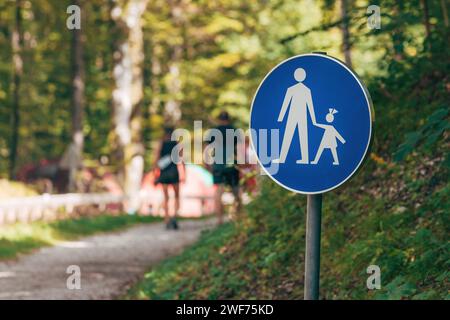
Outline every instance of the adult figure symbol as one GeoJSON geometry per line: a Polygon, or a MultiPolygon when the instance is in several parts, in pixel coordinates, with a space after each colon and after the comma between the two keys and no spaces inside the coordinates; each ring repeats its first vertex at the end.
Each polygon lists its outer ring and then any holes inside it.
{"type": "Polygon", "coordinates": [[[309,164],[308,137],[308,119],[307,115],[309,110],[310,116],[314,125],[317,125],[315,115],[310,89],[302,83],[306,77],[306,71],[302,68],[297,68],[294,73],[294,78],[298,83],[288,88],[286,93],[278,119],[278,122],[282,122],[289,108],[289,111],[280,154],[280,158],[272,161],[274,163],[284,163],[286,160],[296,128],[298,128],[301,154],[301,158],[295,162],[298,164],[309,164]]]}

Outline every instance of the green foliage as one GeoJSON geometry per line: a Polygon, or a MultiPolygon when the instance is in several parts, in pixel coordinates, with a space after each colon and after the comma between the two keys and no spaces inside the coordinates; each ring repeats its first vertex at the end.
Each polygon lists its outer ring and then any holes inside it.
{"type": "MultiPolygon", "coordinates": [[[[339,1],[267,1],[245,2],[234,0],[202,1],[172,1],[156,0],[150,1],[143,20],[145,56],[144,65],[143,138],[146,149],[150,150],[164,121],[165,105],[171,99],[180,100],[183,117],[180,126],[191,128],[194,120],[212,121],[220,109],[227,109],[235,119],[238,126],[246,127],[248,123],[248,109],[259,81],[277,62],[292,55],[312,51],[326,51],[331,55],[342,58],[341,45],[339,1]],[[181,92],[175,97],[170,94],[168,83],[170,79],[169,68],[174,62],[174,49],[177,45],[183,48],[179,59],[181,92]],[[179,21],[175,24],[171,13],[175,4],[181,8],[179,21]]],[[[421,1],[417,0],[405,2],[391,0],[382,2],[382,27],[378,31],[367,28],[367,6],[378,2],[360,1],[351,3],[348,9],[352,57],[356,71],[371,83],[371,94],[387,95],[376,104],[377,112],[390,113],[392,117],[407,116],[414,125],[404,145],[399,149],[398,158],[402,158],[419,143],[439,139],[448,126],[434,121],[428,129],[419,129],[425,120],[439,108],[448,109],[448,96],[434,96],[435,92],[445,92],[449,74],[448,43],[448,32],[439,2],[428,1],[432,31],[429,39],[425,39],[421,1]],[[412,96],[411,103],[401,104],[407,109],[399,108],[399,97],[412,96]],[[441,101],[440,106],[435,105],[435,99],[441,101]],[[441,69],[433,68],[437,61],[441,69]]],[[[56,158],[61,156],[70,140],[71,122],[70,99],[71,95],[70,32],[65,26],[67,1],[23,0],[24,70],[20,93],[19,166],[45,158],[56,158]]],[[[84,150],[86,159],[96,159],[102,154],[113,152],[111,98],[115,25],[111,17],[111,5],[101,0],[83,1],[84,18],[83,22],[86,75],[86,105],[83,129],[86,136],[84,150]]],[[[11,133],[10,119],[12,98],[11,35],[15,20],[14,10],[15,1],[0,0],[0,164],[0,176],[6,175],[11,133]]],[[[404,141],[402,137],[378,124],[376,129],[383,129],[393,148],[404,141]]]]}
{"type": "MultiPolygon", "coordinates": [[[[367,170],[344,187],[324,196],[322,237],[321,280],[321,298],[329,299],[445,299],[447,295],[450,258],[448,240],[450,183],[442,180],[439,184],[429,184],[435,177],[443,174],[443,168],[435,169],[418,191],[416,186],[407,189],[402,197],[396,198],[403,192],[399,190],[385,190],[384,186],[397,179],[415,180],[415,162],[403,170],[385,170],[375,181],[371,172],[367,170]],[[380,265],[382,289],[373,291],[366,289],[366,268],[372,264],[380,265]],[[412,197],[416,192],[426,193],[428,197],[412,197]]],[[[179,256],[167,260],[147,273],[143,282],[129,293],[128,298],[156,299],[302,299],[305,234],[305,197],[286,192],[266,178],[262,185],[261,194],[246,208],[247,216],[237,224],[230,223],[203,235],[196,245],[188,249],[179,256]]]]}
{"type": "Polygon", "coordinates": [[[449,115],[450,111],[449,107],[446,105],[438,109],[430,115],[425,124],[416,131],[411,132],[407,134],[404,142],[399,147],[394,157],[398,161],[403,160],[406,155],[410,153],[422,144],[424,148],[430,148],[436,145],[436,142],[443,136],[444,132],[450,129],[449,115]]]}
{"type": "MultiPolygon", "coordinates": [[[[20,118],[18,167],[44,159],[52,159],[61,157],[70,140],[71,122],[71,109],[70,105],[71,89],[71,68],[70,63],[71,33],[66,27],[67,7],[70,3],[66,1],[49,1],[45,0],[27,1],[23,0],[22,5],[24,44],[22,52],[24,72],[21,80],[20,97],[20,118]]],[[[112,37],[108,6],[102,0],[84,1],[85,19],[82,26],[85,33],[86,97],[85,122],[83,126],[86,137],[85,150],[87,158],[98,158],[101,153],[109,153],[111,145],[107,139],[111,128],[110,116],[112,55],[111,50],[112,37]]],[[[5,177],[8,164],[9,146],[11,135],[10,119],[12,98],[11,35],[15,17],[14,13],[15,1],[0,0],[0,86],[0,177],[5,177]]]]}

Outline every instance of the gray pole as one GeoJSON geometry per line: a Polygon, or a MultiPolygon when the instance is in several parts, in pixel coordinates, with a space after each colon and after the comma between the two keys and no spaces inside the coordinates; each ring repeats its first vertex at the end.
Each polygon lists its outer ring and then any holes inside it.
{"type": "MultiPolygon", "coordinates": [[[[304,294],[304,300],[319,300],[320,258],[321,223],[322,201],[322,194],[307,195],[307,210],[306,233],[305,267],[304,294]]],[[[312,53],[327,55],[327,52],[316,51],[312,53]]]]}
{"type": "Polygon", "coordinates": [[[306,233],[305,271],[304,292],[304,300],[319,300],[319,284],[320,262],[320,251],[321,229],[322,194],[307,195],[307,210],[306,233]]]}

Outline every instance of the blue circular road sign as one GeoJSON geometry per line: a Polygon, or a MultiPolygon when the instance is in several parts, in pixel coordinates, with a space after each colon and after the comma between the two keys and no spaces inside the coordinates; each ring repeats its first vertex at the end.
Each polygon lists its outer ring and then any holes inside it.
{"type": "Polygon", "coordinates": [[[371,100],[367,90],[357,75],[342,62],[330,56],[312,53],[292,57],[280,63],[268,73],[259,86],[252,103],[250,123],[252,145],[257,155],[260,165],[273,180],[285,188],[295,192],[306,194],[314,194],[327,192],[339,186],[349,179],[363,162],[371,142],[373,113],[371,100]]]}

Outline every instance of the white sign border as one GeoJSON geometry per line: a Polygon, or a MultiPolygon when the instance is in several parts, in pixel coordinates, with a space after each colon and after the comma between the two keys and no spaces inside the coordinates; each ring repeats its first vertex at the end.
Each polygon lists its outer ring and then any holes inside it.
{"type": "Polygon", "coordinates": [[[252,119],[253,106],[261,86],[270,74],[281,65],[289,61],[300,57],[311,56],[317,56],[331,60],[338,63],[350,72],[350,73],[355,79],[363,91],[367,104],[369,113],[370,121],[369,135],[364,154],[356,167],[345,179],[338,184],[330,188],[313,192],[308,192],[296,190],[285,185],[273,177],[262,164],[260,160],[253,141],[253,135],[250,133],[250,139],[251,145],[256,155],[257,160],[260,166],[264,171],[275,183],[288,190],[299,194],[310,195],[326,193],[339,187],[349,180],[357,171],[361,166],[366,158],[367,154],[372,142],[373,125],[375,118],[375,113],[371,97],[369,92],[357,74],[348,66],[345,63],[338,59],[329,55],[320,53],[309,53],[305,54],[301,54],[293,56],[284,60],[279,63],[269,71],[260,83],[255,93],[251,103],[249,127],[251,132],[252,127],[251,123],[252,119]]]}

